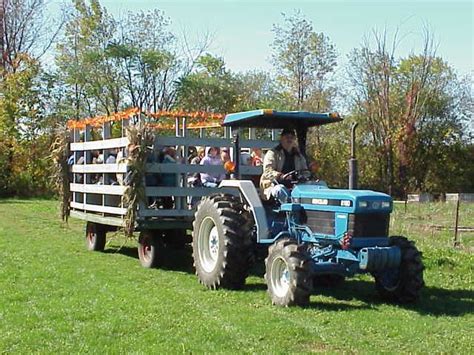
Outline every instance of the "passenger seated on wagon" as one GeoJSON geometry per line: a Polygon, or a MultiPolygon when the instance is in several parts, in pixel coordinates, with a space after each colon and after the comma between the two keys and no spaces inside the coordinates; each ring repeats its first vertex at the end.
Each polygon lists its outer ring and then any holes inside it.
{"type": "MultiPolygon", "coordinates": [[[[101,164],[104,162],[103,157],[103,153],[102,153],[97,150],[94,150],[91,152],[92,164],[101,164]]],[[[91,174],[91,183],[94,184],[101,184],[103,183],[102,178],[102,174],[91,174]]]]}
{"type": "MultiPolygon", "coordinates": [[[[177,158],[176,149],[173,147],[165,147],[163,150],[163,156],[162,163],[165,164],[176,164],[177,162],[177,158]]],[[[160,178],[161,186],[176,186],[176,174],[174,173],[162,173],[161,175],[160,173],[160,178]]]]}
{"type": "MultiPolygon", "coordinates": [[[[117,163],[120,164],[127,164],[131,156],[132,157],[133,156],[138,152],[139,146],[129,143],[124,152],[119,152],[117,156],[117,163]]],[[[117,178],[118,182],[122,185],[129,185],[132,173],[131,169],[126,174],[120,173],[117,174],[117,178]]]]}
{"type": "MultiPolygon", "coordinates": [[[[201,147],[197,149],[196,156],[195,156],[190,160],[190,164],[193,165],[199,165],[202,159],[204,158],[205,154],[205,148],[201,147]]],[[[194,173],[196,174],[191,174],[188,179],[188,185],[193,187],[202,186],[201,177],[200,178],[200,173],[194,173]]]]}
{"type": "MultiPolygon", "coordinates": [[[[204,165],[223,166],[223,162],[220,156],[220,151],[219,147],[207,147],[205,151],[206,154],[199,164],[204,165]]],[[[201,173],[200,175],[203,186],[208,187],[217,187],[220,182],[225,178],[225,174],[217,174],[201,173]]]]}
{"type": "Polygon", "coordinates": [[[298,149],[295,130],[285,129],[281,133],[280,140],[280,144],[276,147],[268,151],[265,155],[263,165],[263,173],[260,180],[260,186],[263,192],[263,198],[269,200],[272,198],[283,203],[287,201],[289,197],[289,193],[287,186],[291,184],[292,176],[285,175],[293,171],[307,170],[307,164],[305,159],[298,149]]]}
{"type": "MultiPolygon", "coordinates": [[[[112,148],[107,157],[105,163],[108,164],[115,164],[117,161],[117,156],[119,152],[119,148],[112,148]]],[[[105,174],[106,181],[104,183],[114,185],[118,183],[116,178],[116,174],[109,174],[105,174]]]]}
{"type": "Polygon", "coordinates": [[[252,148],[251,152],[252,166],[262,166],[263,164],[263,156],[262,149],[258,148],[252,148]]]}
{"type": "MultiPolygon", "coordinates": [[[[177,164],[177,159],[176,148],[169,146],[171,147],[165,147],[162,151],[162,158],[161,163],[166,164],[177,164]]],[[[170,186],[168,187],[176,186],[176,173],[161,173],[159,176],[159,186],[170,186]]],[[[158,199],[162,202],[156,202],[159,204],[165,209],[173,209],[173,200],[172,196],[164,196],[158,199]]]]}
{"type": "Polygon", "coordinates": [[[191,161],[198,155],[197,148],[193,146],[189,146],[188,149],[188,156],[187,163],[190,164],[191,164],[191,161]]]}
{"type": "Polygon", "coordinates": [[[221,149],[220,154],[222,162],[222,164],[225,164],[227,161],[231,161],[230,153],[229,148],[225,147],[221,149]]]}

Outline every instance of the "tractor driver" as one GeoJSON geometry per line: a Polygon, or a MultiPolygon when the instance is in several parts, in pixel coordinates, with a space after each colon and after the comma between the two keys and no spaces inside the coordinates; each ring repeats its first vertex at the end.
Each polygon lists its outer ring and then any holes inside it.
{"type": "Polygon", "coordinates": [[[268,200],[272,197],[281,202],[287,202],[289,195],[288,189],[284,186],[290,185],[293,177],[285,175],[293,171],[307,170],[307,164],[305,158],[300,152],[298,148],[295,131],[291,129],[283,129],[280,136],[280,144],[266,153],[263,162],[263,173],[260,180],[260,186],[263,192],[263,197],[268,200]],[[275,180],[278,184],[274,184],[275,180]]]}

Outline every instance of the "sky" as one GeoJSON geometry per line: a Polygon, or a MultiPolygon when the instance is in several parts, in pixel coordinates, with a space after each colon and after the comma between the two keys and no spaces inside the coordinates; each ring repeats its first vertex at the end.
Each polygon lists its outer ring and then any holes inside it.
{"type": "MultiPolygon", "coordinates": [[[[224,57],[228,68],[235,71],[256,70],[260,69],[267,70],[271,68],[270,60],[271,50],[270,45],[273,40],[272,24],[282,22],[282,12],[290,14],[297,8],[313,25],[315,31],[325,33],[335,45],[339,56],[339,64],[343,65],[352,48],[359,47],[365,36],[375,29],[382,30],[386,28],[392,35],[398,28],[400,41],[397,53],[401,56],[419,52],[423,36],[423,28],[427,27],[432,31],[439,46],[437,52],[441,56],[461,74],[472,73],[474,56],[473,1],[427,1],[423,0],[403,1],[366,1],[346,0],[324,1],[312,0],[279,1],[261,0],[257,1],[241,0],[228,1],[170,0],[165,1],[149,0],[100,0],[101,4],[112,14],[118,17],[128,11],[147,10],[159,8],[171,19],[171,30],[178,34],[184,31],[192,37],[207,32],[213,33],[213,40],[210,52],[224,57]]],[[[53,8],[59,5],[59,1],[53,1],[53,8]]]]}

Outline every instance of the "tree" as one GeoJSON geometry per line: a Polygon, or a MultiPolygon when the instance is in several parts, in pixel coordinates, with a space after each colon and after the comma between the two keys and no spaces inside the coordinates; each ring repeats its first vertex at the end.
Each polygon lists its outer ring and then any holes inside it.
{"type": "Polygon", "coordinates": [[[73,97],[71,104],[75,109],[75,117],[91,116],[100,113],[110,114],[119,110],[122,98],[122,83],[119,79],[116,68],[110,59],[105,54],[105,50],[113,41],[116,30],[116,22],[100,4],[97,0],[91,0],[89,7],[84,0],[74,0],[74,6],[66,24],[64,39],[57,46],[58,53],[56,60],[61,81],[60,85],[67,87],[71,94],[66,97],[73,97]]]}
{"type": "Polygon", "coordinates": [[[180,80],[179,84],[177,100],[177,105],[181,108],[189,110],[195,110],[221,112],[231,112],[237,103],[237,95],[236,80],[231,73],[225,67],[224,59],[206,54],[198,58],[196,70],[192,73],[180,80]]]}
{"type": "Polygon", "coordinates": [[[360,48],[353,51],[350,57],[349,75],[352,100],[351,109],[353,117],[360,123],[362,153],[368,157],[376,157],[376,159],[365,159],[360,165],[368,174],[362,179],[365,183],[398,196],[405,196],[409,190],[420,190],[429,187],[428,180],[433,178],[429,171],[441,171],[440,167],[450,162],[439,159],[442,155],[434,156],[432,152],[447,153],[463,141],[463,119],[466,115],[466,106],[459,101],[463,94],[460,83],[453,71],[442,59],[436,56],[432,36],[426,31],[421,53],[398,59],[395,55],[397,41],[395,36],[391,44],[387,41],[387,32],[381,34],[374,32],[375,49],[371,47],[368,41],[360,48]]]}
{"type": "Polygon", "coordinates": [[[172,104],[171,94],[179,64],[176,54],[176,37],[168,31],[169,19],[165,17],[162,11],[156,9],[149,12],[128,13],[125,19],[120,26],[120,37],[107,47],[106,52],[107,57],[114,59],[120,75],[126,87],[127,99],[130,105],[144,110],[153,111],[169,108],[172,104]]]}
{"type": "Polygon", "coordinates": [[[268,108],[284,110],[291,105],[291,98],[280,92],[275,80],[270,73],[262,71],[246,71],[248,72],[234,74],[236,82],[237,96],[237,101],[234,110],[239,111],[253,110],[257,109],[268,108]]]}
{"type": "Polygon", "coordinates": [[[1,17],[2,27],[1,32],[2,36],[1,40],[2,50],[2,66],[8,72],[14,72],[19,68],[24,54],[28,54],[29,58],[38,60],[46,53],[53,43],[62,28],[63,22],[62,20],[56,23],[45,16],[46,5],[44,0],[4,0],[1,4],[1,17]]]}
{"type": "Polygon", "coordinates": [[[291,16],[283,15],[283,24],[274,24],[272,30],[274,34],[272,61],[278,74],[278,78],[284,90],[287,90],[294,99],[293,108],[319,111],[327,109],[328,105],[327,95],[328,85],[328,76],[333,72],[336,65],[336,54],[334,46],[325,34],[315,32],[311,23],[297,11],[291,16]]]}
{"type": "Polygon", "coordinates": [[[39,60],[50,47],[61,27],[61,23],[56,25],[45,16],[45,3],[41,0],[12,0],[1,2],[0,20],[1,28],[1,45],[0,102],[0,148],[2,152],[0,160],[0,195],[7,195],[30,192],[33,180],[39,188],[48,182],[43,177],[47,176],[46,170],[40,177],[37,169],[44,161],[37,158],[45,155],[46,149],[36,143],[42,138],[40,128],[44,115],[44,107],[41,101],[40,88],[40,77],[42,70],[39,60]]]}

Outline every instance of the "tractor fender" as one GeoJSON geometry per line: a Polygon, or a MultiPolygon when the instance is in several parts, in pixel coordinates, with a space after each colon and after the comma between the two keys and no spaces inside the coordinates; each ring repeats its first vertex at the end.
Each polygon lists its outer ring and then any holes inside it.
{"type": "Polygon", "coordinates": [[[257,190],[254,185],[252,181],[244,180],[224,180],[220,183],[219,188],[233,188],[238,189],[240,194],[243,198],[250,209],[256,226],[257,236],[257,242],[268,238],[268,233],[269,233],[267,220],[266,213],[257,190]]]}

